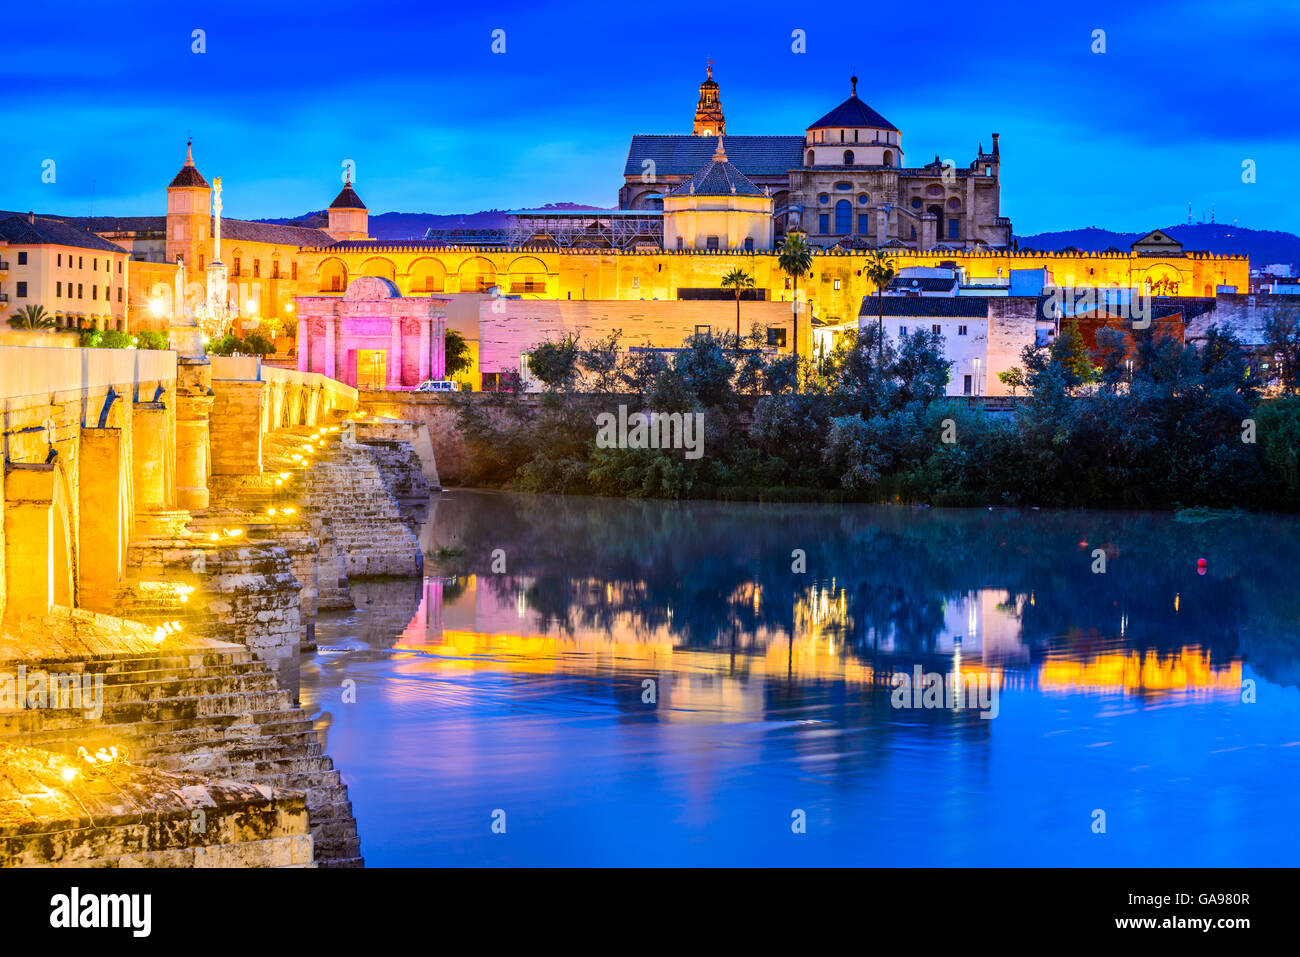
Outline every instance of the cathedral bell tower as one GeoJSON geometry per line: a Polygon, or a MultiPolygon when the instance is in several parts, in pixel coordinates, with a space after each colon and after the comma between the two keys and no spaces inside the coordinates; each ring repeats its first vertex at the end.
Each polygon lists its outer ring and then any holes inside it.
{"type": "Polygon", "coordinates": [[[720,103],[718,83],[712,79],[712,64],[710,60],[707,67],[707,79],[699,86],[699,97],[695,114],[693,135],[711,137],[725,135],[725,120],[720,103]]]}
{"type": "Polygon", "coordinates": [[[210,216],[211,188],[194,164],[191,141],[187,146],[187,155],[184,164],[167,188],[167,206],[165,252],[166,261],[174,263],[180,255],[191,269],[202,268],[201,259],[210,241],[210,216]]]}

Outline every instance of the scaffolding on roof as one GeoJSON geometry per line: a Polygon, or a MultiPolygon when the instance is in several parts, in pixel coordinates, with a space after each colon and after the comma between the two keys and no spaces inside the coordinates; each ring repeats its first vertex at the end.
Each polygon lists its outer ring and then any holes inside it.
{"type": "Polygon", "coordinates": [[[508,214],[506,230],[510,246],[549,246],[559,248],[601,248],[629,250],[644,246],[663,247],[663,212],[655,210],[515,210],[508,214]]]}

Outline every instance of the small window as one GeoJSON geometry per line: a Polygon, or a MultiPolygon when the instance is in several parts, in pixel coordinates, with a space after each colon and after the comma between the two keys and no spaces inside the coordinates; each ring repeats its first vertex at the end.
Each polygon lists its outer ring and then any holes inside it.
{"type": "Polygon", "coordinates": [[[83,296],[83,285],[79,283],[77,285],[77,298],[82,300],[83,296]]]}
{"type": "Polygon", "coordinates": [[[861,205],[867,205],[870,200],[869,194],[863,194],[858,195],[858,203],[861,205]]]}
{"type": "Polygon", "coordinates": [[[291,263],[291,280],[297,280],[298,276],[298,265],[296,261],[291,263]]]}
{"type": "Polygon", "coordinates": [[[97,258],[92,258],[92,271],[97,271],[97,265],[98,261],[97,258]]]}
{"type": "Polygon", "coordinates": [[[932,333],[937,334],[941,333],[941,324],[932,324],[931,329],[932,333]]]}
{"type": "Polygon", "coordinates": [[[715,236],[708,236],[706,239],[706,249],[711,250],[719,250],[719,237],[715,236]]]}
{"type": "Polygon", "coordinates": [[[280,278],[280,265],[278,260],[272,262],[272,273],[271,278],[276,279],[280,278]]]}
{"type": "Polygon", "coordinates": [[[92,284],[92,300],[97,300],[97,285],[92,284]]]}
{"type": "Polygon", "coordinates": [[[960,336],[966,336],[968,333],[968,327],[965,325],[959,325],[957,334],[960,336]]]}
{"type": "Polygon", "coordinates": [[[959,239],[959,228],[960,224],[958,219],[949,219],[948,226],[948,239],[959,239]]]}
{"type": "Polygon", "coordinates": [[[866,213],[859,213],[858,218],[858,233],[862,235],[868,234],[870,230],[869,224],[870,214],[866,213]]]}
{"type": "Polygon", "coordinates": [[[819,231],[821,234],[825,234],[829,233],[829,214],[825,213],[819,214],[819,231]]]}
{"type": "Polygon", "coordinates": [[[900,338],[908,335],[908,327],[905,325],[900,325],[899,330],[899,334],[900,338]]]}
{"type": "Polygon", "coordinates": [[[840,290],[841,286],[841,280],[837,278],[833,280],[833,289],[836,291],[840,290]]]}
{"type": "Polygon", "coordinates": [[[26,265],[28,255],[26,251],[20,251],[18,254],[18,265],[26,265]]]}
{"type": "Polygon", "coordinates": [[[767,344],[770,347],[783,348],[786,346],[786,334],[787,330],[785,328],[768,326],[767,331],[767,344]]]}
{"type": "Polygon", "coordinates": [[[814,152],[810,149],[807,154],[807,161],[806,165],[810,167],[814,165],[814,152]]]}
{"type": "Polygon", "coordinates": [[[19,298],[26,298],[27,294],[27,283],[24,281],[20,281],[16,283],[16,296],[19,298]]]}
{"type": "MultiPolygon", "coordinates": [[[[122,261],[117,261],[117,271],[120,275],[123,271],[122,266],[122,261]]],[[[203,258],[200,256],[200,260],[203,258]]]]}
{"type": "Polygon", "coordinates": [[[711,336],[711,327],[708,325],[695,325],[695,335],[700,336],[711,336]]]}
{"type": "Polygon", "coordinates": [[[253,263],[253,278],[260,278],[260,260],[255,259],[253,263]]]}
{"type": "Polygon", "coordinates": [[[83,258],[80,255],[78,258],[78,268],[80,269],[84,268],[83,258]]]}
{"type": "Polygon", "coordinates": [[[821,193],[818,197],[818,202],[821,204],[827,204],[829,201],[829,194],[825,193],[821,193]]]}
{"type": "Polygon", "coordinates": [[[58,254],[57,261],[57,265],[61,267],[63,265],[62,262],[62,254],[58,254]]]}
{"type": "Polygon", "coordinates": [[[920,209],[922,204],[922,200],[918,197],[914,197],[911,201],[911,207],[914,209],[920,209]]]}
{"type": "Polygon", "coordinates": [[[205,255],[201,252],[198,256],[198,261],[197,265],[200,270],[204,269],[205,263],[205,255]]]}
{"type": "Polygon", "coordinates": [[[985,175],[990,178],[993,174],[991,165],[985,165],[985,175]]]}
{"type": "Polygon", "coordinates": [[[123,292],[120,286],[117,291],[117,300],[119,303],[123,301],[123,292]]]}
{"type": "Polygon", "coordinates": [[[239,276],[241,267],[241,258],[237,256],[233,260],[233,270],[232,274],[235,276],[239,276]]]}
{"type": "Polygon", "coordinates": [[[754,251],[754,239],[751,237],[746,237],[744,241],[744,249],[747,251],[754,251]]]}
{"type": "Polygon", "coordinates": [[[56,282],[56,297],[62,297],[62,282],[56,282]]]}
{"type": "Polygon", "coordinates": [[[844,165],[846,166],[850,166],[854,165],[854,154],[852,150],[846,150],[843,155],[844,165]]]}

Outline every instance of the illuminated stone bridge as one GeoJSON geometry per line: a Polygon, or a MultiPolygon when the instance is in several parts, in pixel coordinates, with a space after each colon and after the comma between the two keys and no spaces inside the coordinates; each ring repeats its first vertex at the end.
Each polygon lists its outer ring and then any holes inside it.
{"type": "Polygon", "coordinates": [[[411,501],[427,494],[437,475],[419,428],[358,417],[356,391],[322,375],[265,368],[256,357],[189,357],[168,351],[0,347],[0,516],[0,864],[359,865],[362,857],[347,791],[297,700],[299,650],[311,643],[318,609],[351,606],[350,579],[422,574],[423,563],[411,501]],[[142,817],[107,812],[113,792],[153,795],[142,817]]]}

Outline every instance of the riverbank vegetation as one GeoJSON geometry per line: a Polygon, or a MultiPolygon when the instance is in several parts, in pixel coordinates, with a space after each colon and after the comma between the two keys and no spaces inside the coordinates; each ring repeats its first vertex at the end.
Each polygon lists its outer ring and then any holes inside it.
{"type": "Polygon", "coordinates": [[[470,483],[531,491],[640,497],[893,502],[941,505],[1033,505],[1066,507],[1295,509],[1300,503],[1300,400],[1294,394],[1262,399],[1258,372],[1233,336],[1212,329],[1200,349],[1160,334],[1103,329],[1091,353],[1071,323],[1049,345],[1023,352],[1014,412],[992,412],[945,394],[949,371],[938,334],[922,331],[882,341],[872,325],[842,338],[819,366],[768,350],[757,326],[740,343],[732,334],[692,336],[679,350],[624,349],[616,335],[588,345],[571,339],[542,343],[530,353],[529,372],[545,386],[540,398],[527,398],[517,390],[461,400],[457,427],[471,454],[470,483]],[[596,417],[622,406],[627,412],[702,413],[704,453],[692,459],[680,448],[600,447],[596,417]]]}

